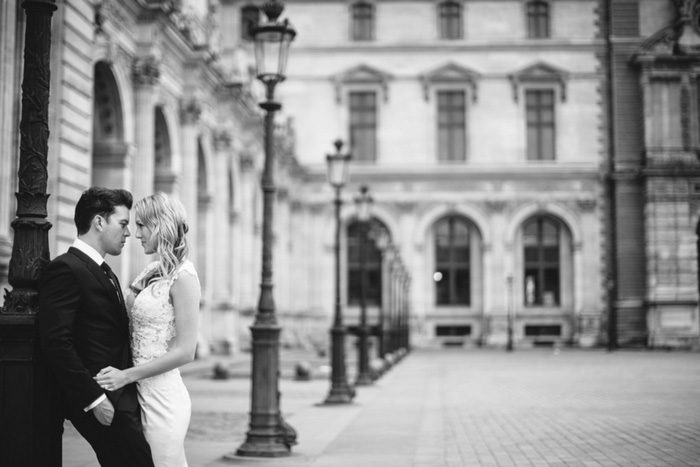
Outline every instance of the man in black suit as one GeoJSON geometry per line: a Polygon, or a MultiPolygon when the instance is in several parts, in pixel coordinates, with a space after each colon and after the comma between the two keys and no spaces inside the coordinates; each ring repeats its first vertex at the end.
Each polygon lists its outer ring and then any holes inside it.
{"type": "Polygon", "coordinates": [[[71,248],[47,265],[39,280],[39,330],[44,354],[62,390],[65,414],[79,432],[91,444],[102,467],[153,467],[150,450],[142,429],[136,386],[132,384],[115,391],[103,390],[93,378],[103,368],[110,366],[121,369],[132,366],[129,342],[129,322],[119,282],[104,261],[105,254],[119,256],[129,235],[129,213],[133,202],[132,195],[127,191],[93,187],[84,192],[76,206],[74,219],[78,234],[71,248]]]}

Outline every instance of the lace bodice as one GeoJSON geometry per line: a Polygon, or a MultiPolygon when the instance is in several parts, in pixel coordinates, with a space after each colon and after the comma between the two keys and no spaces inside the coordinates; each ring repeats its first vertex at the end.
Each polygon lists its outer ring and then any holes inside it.
{"type": "MultiPolygon", "coordinates": [[[[170,289],[179,276],[183,271],[197,277],[197,273],[191,261],[186,260],[179,268],[172,277],[154,281],[145,287],[135,296],[133,304],[129,312],[131,335],[131,345],[133,364],[137,365],[150,361],[167,353],[169,344],[176,334],[174,309],[170,297],[170,289]]],[[[138,289],[140,284],[156,270],[159,263],[154,261],[141,272],[132,283],[132,290],[138,289]]],[[[156,378],[162,374],[152,378],[148,378],[142,382],[156,378]]]]}

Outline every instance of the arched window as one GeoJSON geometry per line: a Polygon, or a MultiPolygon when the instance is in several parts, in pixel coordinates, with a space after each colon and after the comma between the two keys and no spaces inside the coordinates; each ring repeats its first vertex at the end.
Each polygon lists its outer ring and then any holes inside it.
{"type": "Polygon", "coordinates": [[[361,305],[364,285],[364,297],[366,305],[375,305],[380,306],[382,301],[382,256],[374,241],[375,236],[370,235],[370,230],[379,229],[387,230],[383,223],[373,218],[367,227],[359,222],[351,222],[347,228],[347,269],[348,305],[361,305]]]}
{"type": "Polygon", "coordinates": [[[369,41],[373,39],[374,21],[374,13],[372,4],[361,2],[353,5],[352,8],[352,39],[356,41],[369,41]]]}
{"type": "Polygon", "coordinates": [[[561,224],[556,220],[543,216],[539,216],[525,223],[523,227],[524,269],[524,302],[526,306],[556,306],[560,304],[561,288],[561,271],[560,242],[561,224]]]}
{"type": "Polygon", "coordinates": [[[527,32],[529,38],[548,38],[550,35],[550,16],[548,3],[544,1],[532,1],[527,3],[526,7],[527,15],[527,32]]]}
{"type": "Polygon", "coordinates": [[[471,265],[470,242],[470,225],[465,219],[455,216],[449,216],[438,221],[434,228],[435,254],[435,271],[433,277],[435,284],[436,305],[471,305],[471,265]]]}
{"type": "Polygon", "coordinates": [[[462,39],[462,13],[461,6],[459,3],[452,1],[446,1],[438,5],[439,23],[439,31],[441,39],[462,39]]]}
{"type": "Polygon", "coordinates": [[[250,5],[242,8],[241,13],[241,38],[244,40],[252,40],[252,37],[250,33],[251,26],[258,24],[260,17],[260,9],[256,6],[250,5]]]}

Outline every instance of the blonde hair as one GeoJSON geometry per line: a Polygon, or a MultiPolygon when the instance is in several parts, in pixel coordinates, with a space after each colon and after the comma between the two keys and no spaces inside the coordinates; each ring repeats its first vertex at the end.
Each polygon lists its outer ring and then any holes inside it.
{"type": "Polygon", "coordinates": [[[168,278],[172,276],[183,262],[187,259],[189,252],[186,236],[188,229],[185,208],[181,201],[163,192],[157,192],[138,201],[134,207],[136,217],[152,231],[151,242],[155,242],[155,249],[159,259],[159,270],[161,278],[168,278]]]}

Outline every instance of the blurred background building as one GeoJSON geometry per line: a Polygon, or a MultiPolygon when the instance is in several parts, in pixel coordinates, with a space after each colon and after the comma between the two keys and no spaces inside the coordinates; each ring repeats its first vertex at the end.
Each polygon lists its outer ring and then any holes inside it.
{"type": "MultiPolygon", "coordinates": [[[[285,14],[297,29],[284,84],[276,89],[283,108],[276,121],[275,296],[284,344],[326,348],[333,307],[334,236],[333,193],[325,178],[325,158],[337,137],[347,142],[353,158],[341,216],[341,289],[347,324],[358,323],[361,274],[367,274],[370,323],[378,323],[383,301],[381,231],[388,235],[409,273],[412,345],[506,345],[510,335],[517,346],[554,345],[689,346],[699,346],[697,229],[700,210],[700,91],[700,1],[694,0],[287,0],[285,14]],[[364,268],[357,261],[361,233],[352,200],[361,185],[369,185],[373,200],[371,243],[364,268]]],[[[63,0],[53,17],[49,159],[49,212],[52,257],[66,250],[74,238],[73,207],[82,191],[93,184],[130,189],[137,199],[158,190],[177,194],[188,209],[193,258],[203,283],[201,353],[235,351],[249,347],[249,329],[259,292],[262,203],[260,184],[263,158],[262,89],[255,79],[248,25],[259,20],[261,0],[63,0]]],[[[24,15],[19,2],[3,2],[0,18],[0,250],[0,282],[6,284],[12,242],[19,132],[24,15]]],[[[108,259],[125,284],[148,262],[134,240],[120,257],[108,259]]]]}

